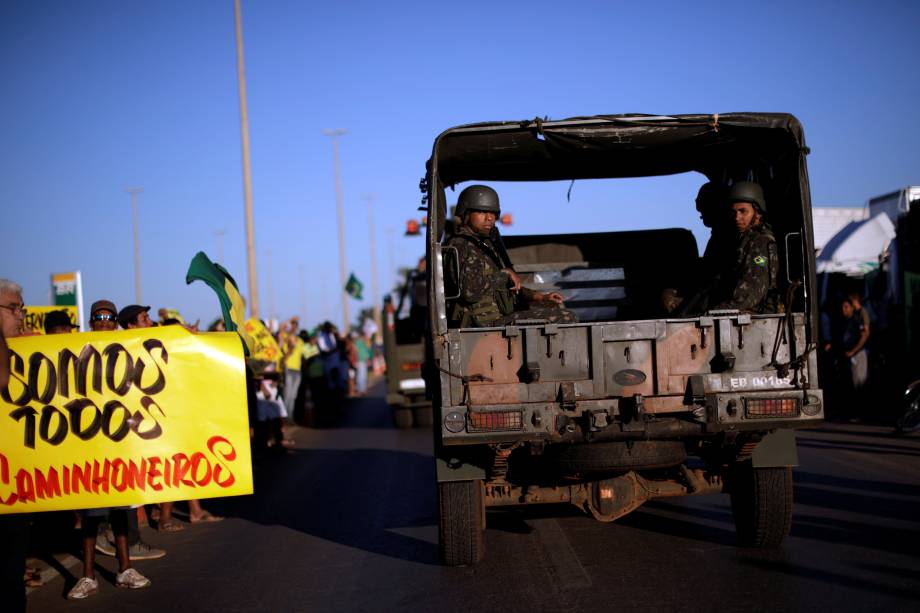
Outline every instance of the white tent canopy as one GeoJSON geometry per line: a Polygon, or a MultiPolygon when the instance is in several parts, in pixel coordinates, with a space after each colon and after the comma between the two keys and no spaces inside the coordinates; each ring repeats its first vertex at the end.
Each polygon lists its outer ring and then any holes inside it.
{"type": "Polygon", "coordinates": [[[896,235],[895,227],[887,215],[879,214],[867,220],[849,223],[827,242],[817,259],[817,273],[844,273],[851,276],[863,276],[878,267],[880,256],[887,248],[896,235]]]}

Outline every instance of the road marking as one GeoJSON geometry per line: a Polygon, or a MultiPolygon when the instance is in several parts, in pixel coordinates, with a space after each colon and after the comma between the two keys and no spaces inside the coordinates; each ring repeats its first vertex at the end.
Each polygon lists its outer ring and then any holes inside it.
{"type": "Polygon", "coordinates": [[[544,553],[545,557],[553,569],[560,591],[590,587],[593,583],[582,565],[569,540],[556,519],[547,518],[545,519],[536,519],[529,522],[536,530],[537,540],[544,553]]]}

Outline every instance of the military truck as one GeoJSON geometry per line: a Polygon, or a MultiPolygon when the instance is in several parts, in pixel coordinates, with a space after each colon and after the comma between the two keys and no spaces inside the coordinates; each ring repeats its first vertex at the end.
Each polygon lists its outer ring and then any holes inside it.
{"type": "MultiPolygon", "coordinates": [[[[818,332],[810,198],[803,128],[789,114],[737,113],[712,115],[616,115],[472,124],[449,129],[437,136],[421,187],[428,211],[427,252],[430,334],[426,338],[433,406],[441,555],[445,565],[471,565],[482,558],[486,508],[569,502],[601,521],[614,521],[655,497],[729,493],[739,545],[778,547],[790,530],[793,500],[792,466],[797,464],[794,429],[818,425],[825,415],[814,350],[818,332]],[[769,314],[714,310],[681,317],[660,308],[663,290],[693,284],[701,258],[694,235],[686,228],[555,235],[549,222],[544,236],[505,237],[507,251],[526,287],[561,292],[580,322],[562,325],[538,320],[490,328],[452,328],[447,307],[459,291],[449,272],[458,268],[456,250],[445,244],[446,190],[468,182],[548,182],[664,176],[687,173],[728,186],[734,181],[752,180],[762,184],[779,255],[782,309],[769,314]]],[[[514,202],[521,216],[528,217],[520,202],[514,202]]],[[[663,218],[650,209],[648,219],[663,218]]]]}
{"type": "Polygon", "coordinates": [[[393,413],[394,422],[397,428],[428,427],[432,425],[431,402],[426,397],[425,381],[422,375],[425,352],[423,341],[427,315],[427,287],[424,273],[416,270],[410,270],[405,273],[404,283],[397,288],[395,295],[385,295],[383,308],[384,326],[383,334],[387,391],[386,400],[393,413]]]}

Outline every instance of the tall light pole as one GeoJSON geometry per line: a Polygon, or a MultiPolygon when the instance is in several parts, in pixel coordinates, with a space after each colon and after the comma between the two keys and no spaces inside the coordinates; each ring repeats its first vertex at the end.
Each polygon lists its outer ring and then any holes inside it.
{"type": "Polygon", "coordinates": [[[338,226],[340,285],[340,290],[342,298],[343,324],[343,330],[346,335],[350,330],[349,301],[350,297],[345,291],[347,280],[347,270],[344,223],[344,213],[339,156],[339,137],[344,135],[348,132],[343,129],[328,129],[323,131],[323,134],[330,137],[332,141],[338,226]]]}
{"type": "Polygon", "coordinates": [[[213,232],[217,240],[218,254],[218,263],[224,266],[224,242],[223,238],[227,233],[226,229],[218,229],[213,232]]]}
{"type": "Polygon", "coordinates": [[[259,318],[259,303],[257,285],[257,275],[252,202],[252,188],[249,143],[248,110],[246,92],[240,0],[234,0],[239,99],[243,174],[248,281],[250,316],[259,318]]]}
{"type": "Polygon", "coordinates": [[[139,248],[139,227],[137,198],[138,194],[143,192],[143,188],[137,187],[125,188],[126,192],[130,194],[132,207],[133,229],[134,255],[135,279],[135,296],[136,304],[141,304],[142,300],[141,283],[140,251],[139,248]]]}
{"type": "Polygon", "coordinates": [[[379,340],[382,333],[382,324],[380,307],[379,284],[378,279],[377,260],[376,237],[373,210],[374,194],[368,194],[363,197],[367,200],[368,208],[368,218],[370,257],[371,271],[372,301],[373,316],[376,327],[375,340],[379,340]]]}

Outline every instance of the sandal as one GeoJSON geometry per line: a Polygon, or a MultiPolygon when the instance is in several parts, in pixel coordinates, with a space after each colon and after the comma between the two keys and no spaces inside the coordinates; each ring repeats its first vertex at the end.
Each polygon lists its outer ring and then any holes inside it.
{"type": "Polygon", "coordinates": [[[200,523],[217,522],[222,521],[225,517],[214,515],[207,511],[203,511],[202,515],[198,518],[194,518],[190,516],[190,522],[194,524],[196,523],[200,523]]]}
{"type": "Polygon", "coordinates": [[[158,530],[162,532],[176,532],[184,530],[185,528],[184,526],[175,521],[169,520],[171,521],[161,522],[158,526],[158,530]]]}
{"type": "Polygon", "coordinates": [[[26,587],[39,587],[43,585],[43,582],[40,569],[36,568],[26,568],[26,571],[24,575],[24,582],[26,587]]]}

